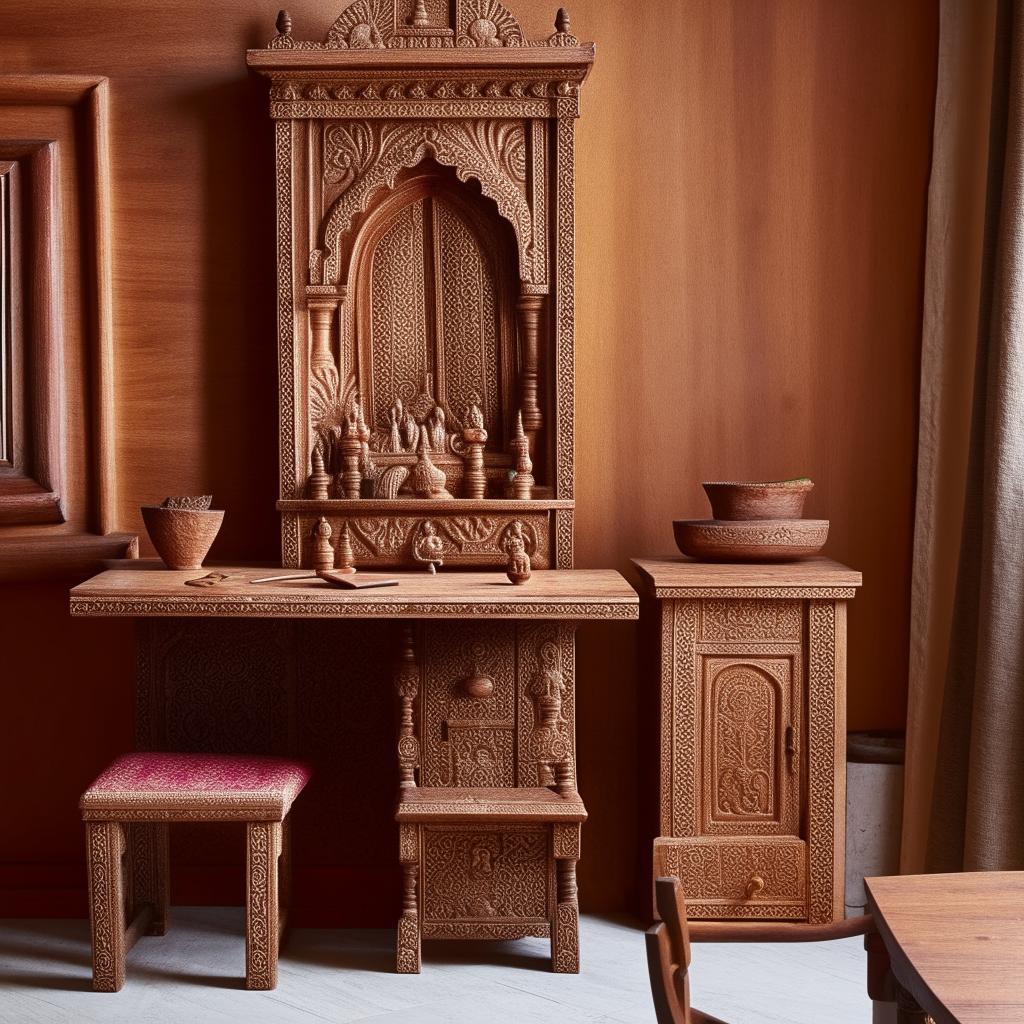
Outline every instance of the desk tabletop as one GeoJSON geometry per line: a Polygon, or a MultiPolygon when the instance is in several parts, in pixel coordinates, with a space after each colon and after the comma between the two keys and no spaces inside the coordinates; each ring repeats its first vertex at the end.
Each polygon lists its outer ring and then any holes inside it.
{"type": "Polygon", "coordinates": [[[267,583],[251,583],[254,579],[303,571],[246,566],[219,566],[214,570],[176,571],[152,568],[118,568],[105,571],[70,590],[70,611],[75,617],[208,617],[319,618],[461,618],[580,620],[629,620],[638,618],[638,596],[618,571],[593,569],[537,570],[525,585],[512,585],[503,572],[374,573],[400,580],[398,586],[357,590],[339,589],[320,579],[285,580],[267,583]],[[188,586],[186,581],[204,576],[210,571],[228,573],[228,578],[208,587],[188,586]]]}
{"type": "Polygon", "coordinates": [[[887,948],[897,980],[938,1024],[1018,1024],[1024,1017],[1024,871],[880,877],[865,879],[869,907],[887,948]]]}

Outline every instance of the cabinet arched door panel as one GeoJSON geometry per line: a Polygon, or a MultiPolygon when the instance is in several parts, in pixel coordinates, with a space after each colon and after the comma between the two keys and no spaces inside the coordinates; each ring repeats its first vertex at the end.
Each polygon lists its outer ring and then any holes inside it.
{"type": "Polygon", "coordinates": [[[418,405],[428,408],[434,399],[453,425],[460,420],[469,402],[479,402],[492,449],[503,449],[511,425],[517,366],[515,323],[514,239],[499,215],[469,189],[442,176],[428,175],[409,179],[389,194],[369,216],[353,251],[357,376],[368,422],[374,430],[388,431],[392,405],[399,399],[419,417],[418,405]]]}
{"type": "Polygon", "coordinates": [[[800,779],[799,744],[800,720],[799,662],[792,656],[761,657],[701,655],[700,735],[703,787],[701,795],[701,832],[705,835],[799,835],[800,779]]]}

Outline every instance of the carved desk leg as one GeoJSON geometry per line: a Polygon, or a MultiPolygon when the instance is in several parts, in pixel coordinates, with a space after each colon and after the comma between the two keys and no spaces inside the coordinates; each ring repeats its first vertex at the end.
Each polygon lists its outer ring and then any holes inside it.
{"type": "Polygon", "coordinates": [[[279,914],[278,866],[281,849],[281,822],[250,822],[247,826],[246,940],[246,989],[270,990],[277,985],[279,914]]]}
{"type": "Polygon", "coordinates": [[[417,825],[401,824],[400,829],[400,858],[403,874],[403,907],[397,933],[396,968],[398,973],[419,974],[421,967],[421,943],[420,920],[418,909],[418,889],[420,880],[419,829],[417,825]]]}
{"type": "Polygon", "coordinates": [[[125,850],[124,833],[119,822],[88,822],[86,826],[93,970],[93,987],[95,991],[116,992],[122,988],[125,975],[125,914],[122,858],[125,850]]]}
{"type": "Polygon", "coordinates": [[[580,851],[580,824],[554,824],[553,829],[553,855],[556,860],[557,872],[557,899],[554,919],[551,926],[552,966],[555,973],[579,973],[580,967],[579,944],[579,919],[576,876],[576,867],[580,851]]]}
{"type": "Polygon", "coordinates": [[[129,897],[128,920],[132,921],[147,903],[153,908],[153,914],[144,934],[161,937],[166,931],[169,901],[169,860],[168,856],[169,836],[167,823],[133,823],[126,826],[129,875],[128,889],[129,897]]]}
{"type": "MultiPolygon", "coordinates": [[[[403,908],[397,932],[396,969],[398,973],[419,973],[421,964],[421,938],[418,908],[418,891],[420,882],[419,829],[417,825],[401,824],[400,829],[400,858],[403,874],[403,908]]],[[[419,691],[419,667],[416,656],[414,626],[403,622],[399,662],[396,670],[395,683],[400,705],[398,752],[401,788],[416,787],[416,770],[419,766],[419,742],[414,732],[413,717],[413,706],[419,691]]]]}

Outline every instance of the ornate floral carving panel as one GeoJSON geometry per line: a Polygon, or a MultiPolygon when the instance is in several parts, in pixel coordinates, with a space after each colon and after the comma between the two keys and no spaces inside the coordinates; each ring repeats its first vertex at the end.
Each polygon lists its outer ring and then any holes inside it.
{"type": "Polygon", "coordinates": [[[442,922],[448,927],[457,922],[495,924],[519,921],[546,923],[553,912],[553,863],[549,857],[549,827],[517,825],[479,828],[460,826],[426,826],[422,828],[424,875],[423,916],[427,922],[442,922]]]}

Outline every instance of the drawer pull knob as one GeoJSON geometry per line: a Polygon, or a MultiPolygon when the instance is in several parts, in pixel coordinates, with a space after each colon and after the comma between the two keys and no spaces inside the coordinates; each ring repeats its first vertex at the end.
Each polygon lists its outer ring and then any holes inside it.
{"type": "Polygon", "coordinates": [[[745,898],[749,900],[762,892],[765,886],[765,881],[760,875],[753,875],[747,883],[745,890],[745,898]]]}

